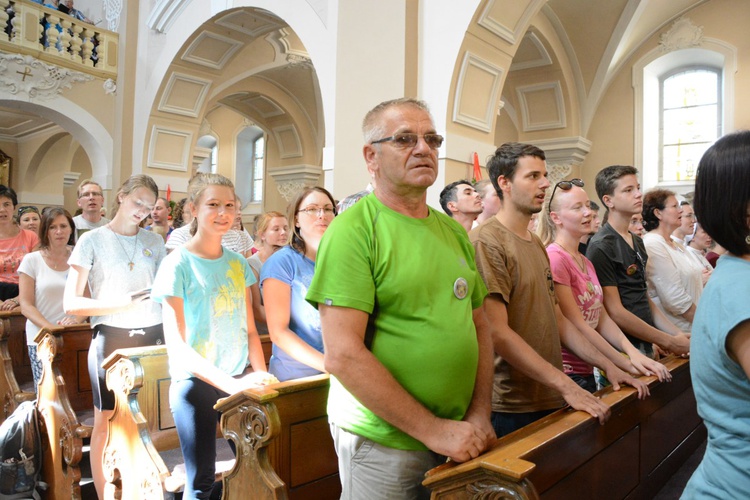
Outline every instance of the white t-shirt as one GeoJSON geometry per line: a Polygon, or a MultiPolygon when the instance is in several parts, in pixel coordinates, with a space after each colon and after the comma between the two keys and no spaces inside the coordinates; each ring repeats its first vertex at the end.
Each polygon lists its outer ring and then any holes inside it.
{"type": "MultiPolygon", "coordinates": [[[[39,250],[25,255],[18,269],[18,274],[22,273],[35,280],[35,304],[40,313],[51,323],[55,324],[65,316],[63,305],[63,296],[68,270],[57,271],[47,266],[39,250]]],[[[34,339],[41,328],[30,320],[26,320],[26,333],[27,345],[35,345],[34,339]]]]}
{"type": "MultiPolygon", "coordinates": [[[[151,287],[158,268],[166,253],[163,239],[160,235],[141,229],[133,236],[118,235],[106,226],[84,233],[72,252],[68,263],[89,270],[88,281],[92,298],[97,299],[102,297],[123,295],[151,287]],[[132,271],[128,263],[132,261],[134,265],[132,271]]],[[[92,326],[100,324],[121,328],[140,328],[162,324],[161,305],[152,300],[146,299],[126,311],[102,316],[91,316],[90,322],[92,326]]]]}

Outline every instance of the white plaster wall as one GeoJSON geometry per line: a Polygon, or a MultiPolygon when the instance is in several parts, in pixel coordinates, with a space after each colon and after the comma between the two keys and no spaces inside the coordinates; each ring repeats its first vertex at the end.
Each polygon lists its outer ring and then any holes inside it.
{"type": "MultiPolygon", "coordinates": [[[[451,83],[460,48],[469,25],[481,0],[463,0],[459,2],[452,0],[422,0],[420,4],[419,77],[419,97],[429,103],[435,122],[436,130],[445,135],[448,118],[448,97],[451,92],[451,83]]],[[[439,193],[445,185],[445,162],[444,155],[446,144],[441,149],[440,171],[437,180],[428,191],[428,202],[431,206],[439,208],[439,193]]]]}

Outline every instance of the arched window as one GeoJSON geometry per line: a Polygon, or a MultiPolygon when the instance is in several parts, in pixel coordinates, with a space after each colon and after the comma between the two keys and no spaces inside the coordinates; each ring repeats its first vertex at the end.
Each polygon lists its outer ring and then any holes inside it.
{"type": "Polygon", "coordinates": [[[218,153],[218,144],[211,149],[210,162],[211,173],[217,173],[218,153]]]}
{"type": "Polygon", "coordinates": [[[737,48],[716,39],[704,39],[699,47],[674,50],[665,53],[662,46],[656,47],[634,63],[632,84],[635,92],[634,164],[641,171],[641,183],[644,190],[660,186],[684,195],[694,190],[694,178],[689,175],[691,168],[693,177],[705,145],[725,133],[734,129],[734,81],[737,68],[737,48]],[[707,92],[714,95],[713,100],[703,96],[707,92]]]}
{"type": "Polygon", "coordinates": [[[254,125],[244,127],[237,135],[236,142],[236,161],[235,188],[238,194],[243,200],[247,200],[250,212],[260,211],[262,207],[260,205],[263,199],[263,184],[265,169],[265,136],[263,130],[254,125]]]}
{"type": "Polygon", "coordinates": [[[263,185],[265,162],[265,137],[262,135],[253,142],[253,163],[252,186],[252,196],[251,201],[256,202],[261,202],[263,197],[263,185]]]}
{"type": "Polygon", "coordinates": [[[721,70],[709,67],[682,67],[660,76],[660,168],[659,182],[668,182],[694,180],[699,161],[705,151],[722,133],[721,102],[721,70]]]}
{"type": "Polygon", "coordinates": [[[201,161],[197,168],[197,172],[202,173],[217,173],[218,149],[218,143],[217,138],[212,135],[204,135],[197,140],[196,147],[196,154],[200,154],[201,161]]]}

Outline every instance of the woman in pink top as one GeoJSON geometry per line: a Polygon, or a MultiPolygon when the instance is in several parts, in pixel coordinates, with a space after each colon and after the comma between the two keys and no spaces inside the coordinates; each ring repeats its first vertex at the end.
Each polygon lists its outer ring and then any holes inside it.
{"type": "MultiPolygon", "coordinates": [[[[661,380],[668,380],[671,376],[665,366],[643,355],[628,341],[620,329],[608,315],[603,305],[603,294],[593,264],[578,251],[578,243],[581,237],[590,232],[593,214],[588,196],[582,188],[584,183],[578,179],[563,181],[556,184],[547,207],[543,210],[540,225],[540,235],[547,248],[558,302],[563,313],[587,338],[598,349],[619,368],[634,375],[655,375],[661,380]]],[[[563,347],[563,363],[565,372],[581,386],[593,392],[596,388],[592,368],[563,347]]]]}
{"type": "Polygon", "coordinates": [[[0,184],[0,310],[11,310],[19,307],[18,297],[19,293],[19,277],[17,271],[19,265],[24,256],[32,251],[39,243],[39,239],[36,233],[21,228],[13,222],[18,201],[15,191],[9,187],[0,184]]]}

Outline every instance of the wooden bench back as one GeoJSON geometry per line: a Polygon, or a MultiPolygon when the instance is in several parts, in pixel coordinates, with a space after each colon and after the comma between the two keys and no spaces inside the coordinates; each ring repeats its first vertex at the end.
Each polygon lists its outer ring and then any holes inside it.
{"type": "Polygon", "coordinates": [[[246,390],[219,401],[215,407],[222,412],[221,425],[225,437],[232,440],[237,448],[237,463],[224,477],[224,498],[283,499],[337,499],[341,493],[336,455],[328,424],[326,409],[329,381],[329,375],[319,375],[270,385],[260,389],[246,390]]]}
{"type": "MultiPolygon", "coordinates": [[[[104,470],[108,485],[105,498],[114,498],[118,495],[125,499],[162,498],[165,482],[171,491],[181,488],[181,482],[170,479],[170,472],[158,452],[179,447],[179,440],[169,404],[169,390],[171,383],[166,345],[117,350],[104,361],[103,365],[107,373],[107,385],[115,394],[115,409],[108,425],[108,439],[104,453],[104,470]]],[[[270,349],[270,339],[264,335],[261,339],[265,351],[270,349]]]]}
{"type": "Polygon", "coordinates": [[[518,499],[556,498],[651,498],[702,442],[706,435],[705,428],[697,414],[689,372],[689,361],[682,359],[670,358],[665,361],[674,379],[669,383],[661,383],[653,377],[648,378],[651,396],[643,401],[637,400],[634,389],[624,388],[617,392],[607,389],[600,391],[601,398],[612,407],[612,417],[603,427],[588,414],[569,409],[560,411],[500,439],[494,449],[471,461],[461,464],[446,464],[430,471],[424,484],[432,489],[432,499],[449,499],[488,498],[501,492],[518,499]]]}
{"type": "Polygon", "coordinates": [[[104,451],[103,466],[106,481],[105,498],[141,499],[152,498],[163,498],[163,482],[170,473],[157,451],[177,447],[179,443],[168,403],[169,378],[166,346],[151,346],[149,347],[121,349],[111,354],[103,363],[106,373],[107,385],[115,393],[115,408],[108,422],[108,436],[104,451]]]}
{"type": "Polygon", "coordinates": [[[33,380],[28,353],[25,331],[26,318],[18,310],[12,311],[0,311],[0,422],[1,424],[15,409],[21,402],[35,399],[33,392],[27,393],[20,390],[20,385],[33,380]]]}
{"type": "Polygon", "coordinates": [[[38,387],[37,402],[40,418],[43,449],[43,459],[42,480],[49,485],[46,495],[47,500],[81,498],[80,483],[81,473],[79,465],[83,454],[83,438],[90,436],[91,428],[80,423],[76,412],[93,408],[91,387],[86,364],[86,353],[91,340],[90,324],[83,324],[51,329],[42,329],[35,338],[38,346],[37,352],[43,366],[43,373],[38,387]]]}

